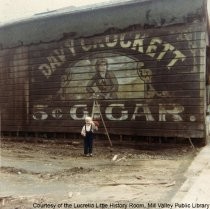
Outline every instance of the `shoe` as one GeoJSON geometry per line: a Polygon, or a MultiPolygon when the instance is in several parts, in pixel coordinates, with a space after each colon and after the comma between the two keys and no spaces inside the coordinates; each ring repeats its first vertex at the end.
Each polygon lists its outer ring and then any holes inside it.
{"type": "Polygon", "coordinates": [[[84,154],[85,157],[89,157],[89,154],[84,154]]]}
{"type": "Polygon", "coordinates": [[[93,154],[91,153],[88,155],[91,157],[93,157],[93,154]]]}

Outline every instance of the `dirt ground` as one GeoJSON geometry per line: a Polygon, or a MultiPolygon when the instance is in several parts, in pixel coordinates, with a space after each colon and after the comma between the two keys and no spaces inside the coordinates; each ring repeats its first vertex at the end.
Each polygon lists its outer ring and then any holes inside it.
{"type": "Polygon", "coordinates": [[[1,166],[0,181],[1,185],[0,194],[0,208],[5,209],[68,208],[91,208],[95,207],[102,208],[139,208],[147,208],[148,203],[169,203],[172,198],[185,180],[184,172],[186,171],[196,154],[194,150],[188,145],[176,145],[164,147],[159,145],[156,150],[142,149],[134,149],[116,146],[111,147],[95,144],[93,157],[84,157],[82,143],[74,145],[66,143],[56,143],[53,141],[48,141],[40,143],[18,142],[3,139],[1,142],[1,166]]]}

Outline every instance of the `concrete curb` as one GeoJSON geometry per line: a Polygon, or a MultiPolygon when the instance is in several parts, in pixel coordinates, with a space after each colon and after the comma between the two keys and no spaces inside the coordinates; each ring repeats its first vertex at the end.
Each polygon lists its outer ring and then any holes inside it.
{"type": "Polygon", "coordinates": [[[174,203],[183,203],[190,204],[195,203],[206,204],[210,204],[210,144],[208,144],[200,151],[193,161],[185,174],[185,175],[187,179],[173,198],[171,202],[174,203]]]}

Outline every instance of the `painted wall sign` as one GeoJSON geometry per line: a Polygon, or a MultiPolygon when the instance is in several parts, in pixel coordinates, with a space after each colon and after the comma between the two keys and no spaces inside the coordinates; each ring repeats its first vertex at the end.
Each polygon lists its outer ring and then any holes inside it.
{"type": "Polygon", "coordinates": [[[171,35],[156,37],[138,31],[87,38],[75,39],[67,39],[51,46],[50,44],[31,52],[31,57],[36,57],[36,51],[42,51],[43,55],[39,60],[38,64],[31,58],[31,63],[33,66],[31,73],[31,85],[30,92],[32,103],[32,118],[37,121],[44,120],[59,120],[63,119],[70,120],[83,120],[86,115],[91,115],[93,98],[97,97],[100,105],[100,110],[108,121],[136,121],[136,120],[165,122],[163,121],[196,121],[196,115],[190,114],[184,119],[185,110],[185,105],[176,98],[184,95],[180,87],[183,84],[176,80],[172,80],[173,76],[177,80],[176,75],[182,73],[182,66],[189,65],[193,65],[194,60],[193,53],[189,47],[187,39],[181,35],[171,35]]]}

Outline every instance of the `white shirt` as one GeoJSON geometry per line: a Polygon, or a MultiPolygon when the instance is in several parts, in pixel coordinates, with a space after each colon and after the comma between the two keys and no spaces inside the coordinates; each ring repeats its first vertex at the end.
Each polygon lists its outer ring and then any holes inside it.
{"type": "Polygon", "coordinates": [[[98,130],[98,127],[96,126],[95,125],[92,121],[92,123],[88,124],[90,123],[86,123],[83,127],[81,133],[82,136],[86,136],[86,131],[90,131],[92,125],[92,132],[94,130],[98,130]],[[86,129],[85,127],[86,125],[86,129]]]}

